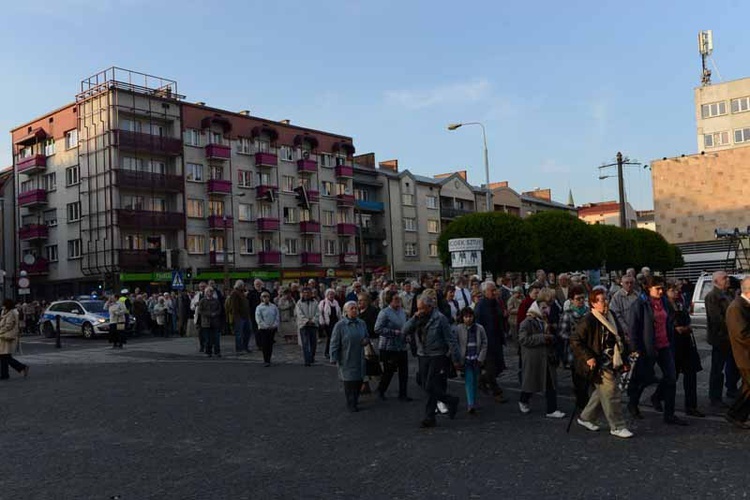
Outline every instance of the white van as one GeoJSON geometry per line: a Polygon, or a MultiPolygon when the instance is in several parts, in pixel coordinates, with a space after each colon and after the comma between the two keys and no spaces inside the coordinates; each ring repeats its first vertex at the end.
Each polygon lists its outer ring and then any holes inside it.
{"type": "MultiPolygon", "coordinates": [[[[705,297],[713,289],[712,277],[712,273],[702,273],[696,282],[690,306],[690,314],[692,326],[694,327],[705,329],[707,324],[705,305],[705,297]]],[[[733,296],[739,290],[741,281],[748,274],[730,274],[729,293],[733,296]]]]}

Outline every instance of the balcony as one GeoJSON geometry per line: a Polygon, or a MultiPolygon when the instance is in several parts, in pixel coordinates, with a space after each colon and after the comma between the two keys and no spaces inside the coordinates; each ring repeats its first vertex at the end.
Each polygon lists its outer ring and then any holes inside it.
{"type": "Polygon", "coordinates": [[[357,228],[356,224],[348,223],[338,223],[337,226],[337,234],[341,236],[352,236],[356,234],[357,228]]]}
{"type": "Polygon", "coordinates": [[[307,192],[308,196],[308,201],[311,203],[315,203],[319,202],[320,195],[319,191],[308,190],[307,192]]]}
{"type": "Polygon", "coordinates": [[[118,261],[120,270],[136,271],[147,270],[152,270],[153,266],[149,262],[149,254],[147,250],[118,250],[118,261]]]}
{"type": "Polygon", "coordinates": [[[30,241],[47,239],[49,230],[47,225],[40,224],[29,224],[20,228],[18,234],[20,241],[30,241]]]}
{"type": "Polygon", "coordinates": [[[280,227],[280,223],[279,219],[275,218],[267,218],[258,218],[256,222],[257,222],[257,232],[271,232],[278,231],[280,227]]]}
{"type": "Polygon", "coordinates": [[[363,238],[367,240],[385,240],[387,236],[385,229],[378,229],[370,227],[363,227],[361,230],[363,238]]]}
{"type": "Polygon", "coordinates": [[[382,202],[361,200],[356,200],[355,205],[356,208],[361,211],[372,212],[384,212],[384,203],[382,202]]]}
{"type": "Polygon", "coordinates": [[[213,194],[217,194],[221,195],[230,194],[232,190],[232,181],[228,180],[216,179],[210,179],[207,183],[207,191],[209,195],[213,194]]]}
{"type": "Polygon", "coordinates": [[[278,193],[278,187],[270,185],[257,185],[256,188],[256,198],[270,198],[269,201],[271,201],[277,197],[278,193]]]}
{"type": "Polygon", "coordinates": [[[210,265],[215,266],[223,266],[226,260],[226,264],[234,264],[234,254],[227,252],[220,251],[216,252],[209,252],[210,260],[210,265]]]}
{"type": "Polygon", "coordinates": [[[18,205],[21,207],[32,208],[48,204],[47,203],[47,194],[46,190],[42,189],[34,189],[29,191],[19,194],[18,199],[18,205]]]}
{"type": "Polygon", "coordinates": [[[339,263],[342,265],[356,265],[358,262],[358,253],[344,253],[339,255],[339,263]]]}
{"type": "Polygon", "coordinates": [[[115,172],[115,181],[118,187],[122,189],[153,191],[159,191],[171,193],[179,193],[184,192],[184,180],[182,176],[175,175],[157,174],[145,172],[117,169],[115,172]]]}
{"type": "Polygon", "coordinates": [[[302,174],[311,173],[316,173],[318,169],[317,165],[317,161],[309,159],[301,159],[297,161],[298,173],[302,174]]]}
{"type": "Polygon", "coordinates": [[[281,262],[281,253],[278,251],[262,251],[258,253],[258,265],[279,265],[281,262]]]}
{"type": "Polygon", "coordinates": [[[226,145],[218,144],[209,144],[205,146],[205,150],[206,158],[210,160],[229,160],[231,157],[231,147],[226,145]]]}
{"type": "Polygon", "coordinates": [[[441,207],[440,211],[442,219],[452,219],[460,217],[468,214],[475,213],[471,210],[457,208],[445,207],[441,207]]]}
{"type": "Polygon", "coordinates": [[[276,167],[278,164],[278,157],[275,153],[261,152],[257,152],[255,155],[255,167],[276,167]]]}
{"type": "Polygon", "coordinates": [[[162,136],[123,130],[113,130],[113,145],[118,147],[122,151],[145,152],[167,156],[178,156],[182,155],[183,147],[182,140],[177,138],[167,137],[162,136]]]}
{"type": "Polygon", "coordinates": [[[122,209],[117,209],[117,218],[119,227],[131,229],[145,229],[178,230],[184,228],[185,222],[185,218],[184,214],[176,212],[159,212],[138,210],[122,209]]]}
{"type": "Polygon", "coordinates": [[[322,257],[321,253],[307,252],[301,252],[301,265],[320,265],[322,262],[322,257]]]}
{"type": "Polygon", "coordinates": [[[30,175],[46,170],[46,155],[41,155],[36,155],[17,161],[17,172],[30,175]]]}
{"type": "Polygon", "coordinates": [[[300,224],[300,233],[307,234],[316,233],[320,233],[320,229],[321,227],[319,222],[315,221],[301,221],[300,224]]]}
{"type": "Polygon", "coordinates": [[[335,173],[336,177],[347,178],[353,178],[353,167],[345,165],[339,165],[335,167],[335,173]]]}
{"type": "Polygon", "coordinates": [[[364,255],[364,264],[370,266],[383,266],[387,265],[387,256],[384,254],[373,254],[369,255],[364,255]]]}
{"type": "Polygon", "coordinates": [[[49,261],[43,258],[37,257],[35,263],[30,265],[23,263],[20,264],[20,271],[26,271],[29,276],[34,276],[45,275],[49,274],[49,261]]]}
{"type": "Polygon", "coordinates": [[[336,198],[338,207],[353,207],[355,204],[355,199],[354,195],[346,194],[339,194],[336,198]]]}
{"type": "Polygon", "coordinates": [[[216,230],[233,229],[233,217],[230,216],[212,215],[208,217],[209,228],[216,230]]]}

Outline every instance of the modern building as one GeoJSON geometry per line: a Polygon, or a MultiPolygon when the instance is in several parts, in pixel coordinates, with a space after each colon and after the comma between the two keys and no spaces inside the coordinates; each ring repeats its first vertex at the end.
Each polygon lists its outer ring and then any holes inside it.
{"type": "Polygon", "coordinates": [[[305,277],[353,276],[357,262],[353,157],[355,151],[352,138],[252,116],[249,111],[236,112],[184,101],[175,81],[112,67],[84,80],[74,102],[13,129],[14,176],[18,194],[19,258],[15,265],[32,275],[32,293],[51,297],[119,286],[169,287],[173,267],[192,271],[192,279],[230,279],[259,277],[274,280],[294,280],[305,277]]]}
{"type": "Polygon", "coordinates": [[[2,239],[0,246],[0,299],[16,298],[16,289],[12,281],[14,274],[16,241],[15,218],[15,186],[13,180],[13,167],[8,167],[0,170],[0,232],[2,239]]]}
{"type": "MultiPolygon", "coordinates": [[[[578,217],[588,224],[600,224],[620,226],[620,204],[616,201],[605,201],[601,202],[588,203],[578,207],[578,217]]],[[[626,227],[631,228],[637,227],[638,218],[636,212],[627,200],[625,206],[626,227]]]]}
{"type": "Polygon", "coordinates": [[[742,79],[697,87],[694,91],[695,112],[697,128],[697,150],[707,152],[722,150],[743,146],[750,144],[750,77],[742,79]]]}

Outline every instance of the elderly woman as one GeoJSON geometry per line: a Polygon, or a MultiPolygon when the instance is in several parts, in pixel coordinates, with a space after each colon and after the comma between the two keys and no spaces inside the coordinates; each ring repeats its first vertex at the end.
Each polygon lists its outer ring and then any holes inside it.
{"type": "MultiPolygon", "coordinates": [[[[630,438],[634,434],[626,428],[621,406],[621,393],[618,383],[618,375],[626,369],[627,348],[618,323],[614,316],[609,310],[606,290],[596,289],[588,296],[592,309],[580,321],[570,339],[570,343],[576,357],[576,371],[590,379],[594,386],[594,390],[576,423],[592,431],[599,431],[598,418],[602,411],[608,422],[611,435],[621,438],[630,438]]],[[[582,293],[583,288],[576,286],[573,296],[574,300],[582,293]]]]}
{"type": "Polygon", "coordinates": [[[519,408],[522,414],[527,414],[531,412],[529,403],[533,392],[544,392],[546,396],[546,417],[551,418],[564,418],[565,414],[557,409],[556,374],[556,365],[549,359],[555,356],[555,336],[550,332],[546,320],[549,310],[549,305],[544,301],[534,301],[529,307],[526,318],[519,327],[518,341],[521,348],[521,354],[523,374],[519,408]]]}
{"type": "Polygon", "coordinates": [[[358,407],[360,390],[365,373],[365,366],[364,347],[370,343],[366,325],[358,316],[358,306],[356,302],[350,301],[344,304],[344,317],[335,326],[332,333],[330,356],[331,361],[338,365],[339,376],[343,382],[348,411],[353,412],[359,411],[358,407]]]}
{"type": "Polygon", "coordinates": [[[210,286],[205,288],[203,298],[198,302],[197,310],[200,317],[200,334],[203,340],[207,357],[211,357],[215,353],[217,357],[221,357],[220,350],[221,320],[222,308],[214,289],[210,286]]]}
{"type": "Polygon", "coordinates": [[[258,326],[258,331],[259,341],[263,355],[265,368],[270,366],[273,348],[274,338],[280,324],[280,314],[276,305],[271,302],[270,292],[264,290],[261,294],[261,302],[257,307],[255,313],[255,319],[258,326]]]}
{"type": "Polygon", "coordinates": [[[155,334],[157,336],[165,337],[165,328],[167,321],[167,308],[164,296],[159,296],[156,303],[153,307],[152,315],[156,325],[155,334]]]}
{"type": "Polygon", "coordinates": [[[378,389],[378,393],[381,400],[386,400],[385,394],[394,374],[398,370],[399,378],[399,400],[404,401],[412,400],[407,396],[408,376],[408,365],[407,348],[404,335],[402,330],[406,321],[406,314],[402,305],[402,297],[396,292],[388,291],[385,296],[388,306],[379,312],[375,325],[375,332],[379,338],[379,347],[381,360],[383,364],[383,372],[378,389]]]}
{"type": "Polygon", "coordinates": [[[0,380],[5,380],[9,378],[9,367],[13,368],[19,373],[23,373],[24,377],[28,377],[29,367],[13,358],[13,352],[14,352],[18,341],[20,329],[19,315],[12,300],[6,299],[3,303],[2,311],[0,314],[0,380]]]}
{"type": "Polygon", "coordinates": [[[669,309],[674,318],[674,324],[675,334],[674,338],[675,350],[675,363],[677,377],[681,373],[683,377],[683,387],[685,407],[685,414],[696,417],[706,417],[697,407],[697,373],[703,369],[693,333],[690,316],[681,295],[680,286],[677,282],[669,282],[667,288],[667,296],[669,309]]]}
{"type": "Polygon", "coordinates": [[[518,312],[521,304],[525,298],[523,287],[517,285],[512,291],[511,297],[508,299],[507,306],[508,311],[509,337],[514,339],[517,338],[518,328],[518,312]]]}
{"type": "Polygon", "coordinates": [[[113,344],[112,349],[122,348],[125,341],[125,331],[128,311],[123,302],[119,300],[119,295],[116,294],[109,297],[106,305],[109,315],[109,342],[113,344]]]}
{"type": "Polygon", "coordinates": [[[332,332],[336,324],[342,317],[342,311],[338,302],[335,298],[336,293],[334,289],[329,288],[325,291],[324,298],[318,305],[320,313],[320,328],[326,337],[326,344],[324,354],[327,360],[330,356],[330,344],[332,332]]]}

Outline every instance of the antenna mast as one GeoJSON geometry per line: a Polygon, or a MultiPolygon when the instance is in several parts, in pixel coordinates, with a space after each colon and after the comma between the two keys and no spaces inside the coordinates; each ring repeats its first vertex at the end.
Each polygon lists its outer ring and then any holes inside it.
{"type": "Polygon", "coordinates": [[[698,38],[699,51],[702,61],[702,73],[701,82],[702,86],[707,86],[711,84],[711,70],[708,68],[707,61],[713,50],[712,30],[699,31],[698,38]]]}

